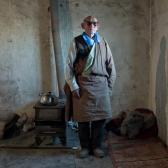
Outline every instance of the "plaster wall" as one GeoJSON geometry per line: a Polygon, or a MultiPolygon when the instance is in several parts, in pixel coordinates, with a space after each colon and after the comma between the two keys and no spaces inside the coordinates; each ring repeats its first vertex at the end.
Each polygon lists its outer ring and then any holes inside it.
{"type": "Polygon", "coordinates": [[[72,26],[72,30],[73,36],[77,36],[79,34],[83,32],[80,25],[84,17],[91,15],[95,15],[99,19],[100,23],[100,34],[105,37],[109,44],[112,50],[117,72],[117,78],[113,93],[112,103],[113,113],[114,115],[121,111],[121,110],[132,109],[139,107],[148,107],[149,81],[149,1],[145,0],[137,0],[139,1],[131,0],[84,0],[69,0],[71,18],[72,26]]]}
{"type": "Polygon", "coordinates": [[[49,1],[47,0],[32,0],[34,1],[26,0],[0,0],[0,67],[0,118],[5,119],[9,117],[9,115],[15,112],[25,112],[32,113],[32,104],[38,99],[39,92],[51,89],[52,86],[51,77],[54,72],[52,73],[51,67],[54,68],[54,65],[51,64],[51,60],[53,59],[50,55],[50,42],[49,44],[50,30],[49,32],[50,23],[48,11],[49,1]]]}
{"type": "Polygon", "coordinates": [[[167,43],[168,35],[168,19],[167,21],[168,13],[168,1],[164,0],[159,1],[155,0],[152,0],[151,3],[151,59],[150,63],[151,67],[150,84],[150,108],[157,112],[156,113],[158,122],[159,130],[159,135],[162,140],[168,145],[168,92],[167,84],[168,78],[168,67],[168,41],[167,43]]]}
{"type": "MultiPolygon", "coordinates": [[[[55,66],[53,54],[51,51],[50,26],[50,17],[48,12],[49,0],[36,0],[32,1],[28,0],[18,1],[20,0],[0,0],[0,39],[1,37],[0,44],[1,48],[0,53],[0,110],[0,119],[7,118],[9,114],[16,112],[33,112],[32,105],[38,98],[39,91],[56,90],[57,86],[55,77],[55,66]]],[[[68,28],[73,37],[83,32],[79,24],[86,15],[96,15],[100,21],[100,34],[106,38],[112,50],[117,71],[117,80],[114,89],[112,101],[113,113],[114,115],[121,111],[121,110],[132,109],[139,107],[148,107],[149,95],[149,21],[149,4],[147,0],[91,0],[93,1],[87,0],[66,0],[60,1],[59,10],[64,6],[64,2],[69,2],[68,13],[68,22],[72,25],[68,28]]],[[[63,56],[65,59],[67,51],[65,52],[69,44],[62,40],[63,44],[61,44],[63,56]]],[[[65,36],[64,30],[67,30],[64,24],[60,25],[64,38],[65,36]]],[[[65,19],[63,13],[60,12],[59,20],[65,19]]]]}

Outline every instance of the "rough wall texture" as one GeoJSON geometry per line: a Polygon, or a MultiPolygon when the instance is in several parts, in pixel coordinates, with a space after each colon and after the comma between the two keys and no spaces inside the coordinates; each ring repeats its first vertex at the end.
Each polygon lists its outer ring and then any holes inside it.
{"type": "MultiPolygon", "coordinates": [[[[39,92],[49,90],[55,86],[52,82],[55,82],[54,60],[50,51],[50,22],[48,10],[49,0],[36,0],[32,1],[28,0],[0,0],[0,39],[1,37],[0,46],[1,46],[0,55],[0,118],[7,118],[9,114],[16,112],[28,112],[33,113],[32,104],[37,100],[39,92]]],[[[138,107],[148,107],[149,75],[149,11],[149,5],[148,0],[91,0],[67,0],[69,3],[69,13],[71,16],[71,31],[74,37],[82,32],[80,25],[83,18],[87,15],[93,15],[97,16],[101,23],[100,32],[106,39],[109,43],[113,53],[117,71],[117,80],[114,89],[112,104],[114,115],[122,110],[131,109],[138,107]]],[[[67,50],[67,44],[65,44],[65,48],[62,48],[63,51],[67,50]]],[[[60,6],[60,11],[64,4],[63,2],[60,6]]],[[[63,17],[62,12],[60,17],[63,17]]]]}
{"type": "Polygon", "coordinates": [[[168,112],[167,114],[168,108],[168,92],[167,88],[168,70],[168,65],[167,61],[168,57],[167,55],[168,49],[167,51],[168,45],[167,41],[168,35],[168,19],[167,21],[168,13],[168,1],[164,0],[159,1],[155,0],[152,0],[151,3],[151,56],[151,60],[150,62],[151,66],[151,70],[150,87],[151,85],[150,94],[150,105],[156,112],[157,117],[158,121],[159,131],[159,135],[163,141],[167,144],[168,144],[168,125],[167,127],[168,119],[168,112]]]}
{"type": "MultiPolygon", "coordinates": [[[[57,81],[53,77],[55,74],[54,67],[55,69],[53,57],[50,57],[50,44],[49,35],[50,22],[48,10],[49,2],[48,0],[36,0],[32,1],[26,0],[21,1],[17,0],[0,0],[0,35],[1,41],[0,60],[0,95],[0,116],[3,118],[7,117],[10,113],[21,111],[22,112],[32,112],[32,104],[38,97],[39,92],[49,90],[55,86],[53,82],[57,81]]],[[[91,0],[67,0],[69,3],[69,12],[71,15],[71,24],[72,30],[69,31],[75,36],[82,32],[80,25],[83,18],[87,15],[96,15],[99,19],[101,23],[100,33],[104,36],[109,43],[113,53],[117,71],[117,79],[113,95],[113,112],[115,114],[122,110],[148,106],[149,74],[149,70],[148,66],[149,62],[149,57],[148,53],[149,49],[148,38],[148,22],[149,10],[148,1],[144,0],[91,0]]],[[[60,11],[64,4],[63,2],[60,6],[60,11]]],[[[62,50],[67,49],[67,43],[62,50]]]]}
{"type": "Polygon", "coordinates": [[[32,112],[32,104],[38,97],[39,92],[43,90],[48,90],[51,86],[50,78],[51,74],[49,38],[49,19],[48,8],[49,4],[48,0],[32,0],[34,1],[26,0],[0,0],[0,55],[0,119],[6,119],[11,113],[18,112],[32,112]]]}
{"type": "MultiPolygon", "coordinates": [[[[167,0],[111,0],[65,0],[63,1],[59,0],[60,4],[60,19],[68,19],[68,21],[61,22],[60,27],[63,31],[59,33],[65,38],[68,28],[64,26],[67,22],[70,24],[69,31],[74,37],[82,32],[80,25],[83,18],[87,15],[93,15],[97,16],[101,23],[100,32],[108,41],[113,52],[115,62],[117,71],[117,80],[114,89],[112,104],[114,115],[122,110],[140,107],[149,107],[155,111],[157,115],[159,128],[159,135],[168,145],[167,113],[168,109],[167,86],[168,71],[167,58],[167,49],[168,25],[167,20],[168,12],[168,4],[167,0]],[[67,1],[69,4],[66,14],[71,16],[64,16],[64,12],[61,11],[67,1]],[[151,51],[151,60],[149,57],[149,51],[151,51]],[[149,39],[151,43],[149,47],[149,39]]],[[[50,26],[50,16],[48,12],[49,0],[0,0],[0,92],[0,119],[5,119],[15,112],[27,112],[32,115],[33,110],[32,105],[38,98],[39,91],[44,91],[53,90],[57,93],[55,62],[51,37],[50,26]]],[[[62,39],[61,41],[63,57],[67,54],[69,35],[68,40],[62,39]]]]}
{"type": "Polygon", "coordinates": [[[84,0],[69,0],[70,4],[70,10],[72,22],[72,28],[73,36],[79,35],[82,31],[80,24],[83,18],[87,15],[93,15],[97,16],[100,22],[100,32],[106,39],[109,43],[112,50],[117,71],[117,80],[114,88],[112,104],[113,108],[113,113],[114,115],[122,110],[128,109],[132,109],[138,107],[148,107],[149,81],[149,16],[149,0],[137,0],[139,1],[131,0],[84,0]]]}

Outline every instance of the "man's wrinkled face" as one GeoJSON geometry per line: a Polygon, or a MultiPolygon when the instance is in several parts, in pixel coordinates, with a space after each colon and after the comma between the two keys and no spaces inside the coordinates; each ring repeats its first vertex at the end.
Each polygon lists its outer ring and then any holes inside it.
{"type": "Polygon", "coordinates": [[[83,25],[84,26],[82,26],[85,31],[88,35],[93,35],[97,32],[98,28],[99,27],[98,22],[96,18],[94,18],[90,19],[84,20],[83,25]]]}

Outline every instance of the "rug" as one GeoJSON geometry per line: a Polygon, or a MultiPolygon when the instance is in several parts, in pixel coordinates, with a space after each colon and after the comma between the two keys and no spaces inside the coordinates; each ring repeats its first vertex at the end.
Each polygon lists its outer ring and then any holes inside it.
{"type": "Polygon", "coordinates": [[[164,168],[168,167],[168,152],[161,141],[158,138],[154,137],[149,137],[145,139],[138,139],[130,140],[123,137],[118,136],[114,134],[110,133],[108,136],[108,140],[109,152],[113,162],[116,168],[160,168],[160,167],[164,168]]]}

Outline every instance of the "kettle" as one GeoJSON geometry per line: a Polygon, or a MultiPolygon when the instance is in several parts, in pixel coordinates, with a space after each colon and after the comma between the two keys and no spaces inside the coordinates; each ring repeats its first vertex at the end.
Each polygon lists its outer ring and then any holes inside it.
{"type": "Polygon", "coordinates": [[[47,92],[49,93],[41,93],[40,96],[40,103],[43,105],[56,105],[58,102],[58,98],[51,92],[47,92]]]}

